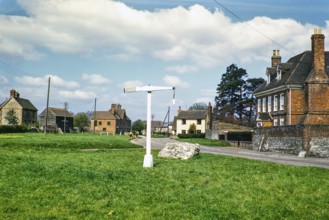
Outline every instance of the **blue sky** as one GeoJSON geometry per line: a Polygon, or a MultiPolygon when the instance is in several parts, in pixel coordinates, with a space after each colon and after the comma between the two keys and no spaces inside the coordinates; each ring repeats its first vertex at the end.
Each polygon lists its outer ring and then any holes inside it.
{"type": "Polygon", "coordinates": [[[155,119],[163,120],[170,105],[171,117],[175,115],[179,106],[185,109],[197,102],[214,103],[216,88],[227,66],[233,63],[247,70],[249,77],[265,77],[265,68],[270,65],[270,58],[274,49],[280,49],[283,62],[294,55],[310,49],[310,38],[314,28],[322,28],[328,46],[329,22],[329,1],[325,0],[304,1],[300,0],[280,0],[276,1],[260,0],[207,0],[203,1],[191,0],[168,0],[164,1],[144,0],[113,1],[103,0],[0,0],[0,102],[8,98],[10,89],[14,88],[20,93],[21,97],[30,99],[41,113],[46,106],[47,88],[47,79],[51,75],[50,107],[62,107],[64,102],[68,102],[70,111],[75,113],[93,110],[94,101],[97,97],[97,110],[108,110],[112,103],[120,103],[127,111],[128,116],[133,120],[146,119],[146,93],[123,94],[123,87],[150,85],[159,86],[176,86],[176,104],[172,105],[172,91],[153,92],[152,109],[155,119]],[[222,5],[230,10],[223,9],[222,5]]]}

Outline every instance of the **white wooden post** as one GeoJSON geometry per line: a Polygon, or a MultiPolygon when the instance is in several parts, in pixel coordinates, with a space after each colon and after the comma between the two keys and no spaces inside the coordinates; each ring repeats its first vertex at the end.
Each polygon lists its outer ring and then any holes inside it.
{"type": "Polygon", "coordinates": [[[151,105],[152,91],[167,90],[175,90],[175,87],[169,87],[149,86],[143,86],[145,87],[140,87],[124,88],[124,92],[127,93],[144,91],[147,92],[147,122],[146,149],[146,153],[144,157],[144,160],[143,167],[148,168],[153,167],[153,157],[151,153],[151,114],[152,116],[151,109],[151,105]]]}

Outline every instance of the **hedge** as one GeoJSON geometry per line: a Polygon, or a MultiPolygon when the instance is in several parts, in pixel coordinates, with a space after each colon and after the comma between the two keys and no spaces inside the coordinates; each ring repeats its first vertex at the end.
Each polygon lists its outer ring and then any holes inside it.
{"type": "Polygon", "coordinates": [[[178,138],[205,138],[205,133],[201,133],[199,134],[178,134],[178,138]]]}
{"type": "Polygon", "coordinates": [[[227,140],[232,141],[252,141],[252,132],[228,132],[227,136],[227,140]]]}
{"type": "Polygon", "coordinates": [[[26,126],[16,125],[1,125],[0,128],[0,133],[23,133],[28,131],[28,128],[26,126]]]}

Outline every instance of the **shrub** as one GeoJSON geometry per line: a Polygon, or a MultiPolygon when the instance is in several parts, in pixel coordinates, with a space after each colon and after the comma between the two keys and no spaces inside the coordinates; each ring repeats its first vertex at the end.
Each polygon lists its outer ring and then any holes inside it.
{"type": "Polygon", "coordinates": [[[181,138],[205,138],[205,133],[201,133],[197,134],[178,134],[178,137],[181,138]]]}
{"type": "Polygon", "coordinates": [[[252,141],[252,132],[244,131],[246,132],[228,132],[227,137],[228,140],[233,141],[252,141]]]}
{"type": "Polygon", "coordinates": [[[27,127],[23,125],[24,126],[18,125],[1,125],[0,128],[0,133],[23,133],[28,131],[28,128],[27,127]]]}

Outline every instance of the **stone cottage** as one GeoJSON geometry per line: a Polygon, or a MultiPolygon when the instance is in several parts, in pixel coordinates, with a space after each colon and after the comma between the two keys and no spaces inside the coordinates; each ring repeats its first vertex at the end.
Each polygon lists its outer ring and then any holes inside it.
{"type": "Polygon", "coordinates": [[[19,126],[20,125],[24,125],[28,127],[29,128],[35,127],[37,122],[37,109],[30,101],[30,100],[23,98],[21,98],[19,93],[15,90],[13,89],[11,90],[10,91],[10,95],[8,99],[0,104],[0,125],[6,125],[8,124],[5,118],[7,112],[12,109],[14,110],[18,119],[19,126]]]}

